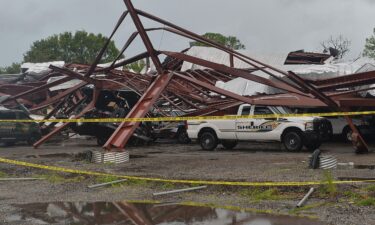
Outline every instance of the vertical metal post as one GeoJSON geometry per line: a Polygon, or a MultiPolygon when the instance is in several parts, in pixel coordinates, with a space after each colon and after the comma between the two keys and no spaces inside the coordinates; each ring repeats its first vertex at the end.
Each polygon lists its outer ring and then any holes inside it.
{"type": "Polygon", "coordinates": [[[131,1],[132,0],[124,0],[124,2],[127,8],[139,33],[152,60],[159,74],[162,74],[163,72],[162,66],[160,61],[156,54],[155,55],[155,50],[152,44],[138,15],[131,1]]]}

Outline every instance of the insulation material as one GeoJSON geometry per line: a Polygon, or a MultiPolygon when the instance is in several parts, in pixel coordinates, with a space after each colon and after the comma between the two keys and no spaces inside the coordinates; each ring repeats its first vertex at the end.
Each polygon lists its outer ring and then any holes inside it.
{"type": "Polygon", "coordinates": [[[51,65],[58,67],[62,67],[66,64],[65,63],[64,61],[54,61],[54,62],[36,63],[23,63],[21,66],[22,71],[23,71],[26,73],[34,75],[43,75],[48,73],[52,71],[49,68],[50,64],[51,65]]]}
{"type": "MultiPolygon", "coordinates": [[[[49,88],[50,91],[65,90],[73,87],[81,83],[83,81],[76,79],[72,79],[74,80],[71,80],[61,84],[53,86],[54,87],[49,88]]],[[[47,80],[47,83],[51,83],[58,80],[65,78],[67,76],[59,76],[55,77],[52,77],[47,80]]]]}

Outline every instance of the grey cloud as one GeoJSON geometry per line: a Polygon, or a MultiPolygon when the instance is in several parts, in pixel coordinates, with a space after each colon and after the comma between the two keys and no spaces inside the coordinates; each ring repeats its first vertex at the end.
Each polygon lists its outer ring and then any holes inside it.
{"type": "MultiPolygon", "coordinates": [[[[203,33],[207,31],[220,32],[229,35],[235,35],[246,45],[248,50],[269,52],[273,51],[282,52],[300,49],[313,50],[319,50],[319,43],[330,36],[342,34],[352,40],[351,58],[357,56],[363,49],[365,38],[370,36],[375,25],[375,5],[373,0],[233,0],[133,0],[135,6],[199,33],[203,33]]],[[[0,67],[22,59],[22,54],[27,51],[32,42],[56,33],[85,29],[90,32],[109,34],[118,17],[125,8],[122,0],[19,0],[15,1],[5,0],[0,0],[0,31],[1,35],[0,50],[0,67]]],[[[159,32],[151,35],[155,46],[174,50],[178,50],[188,46],[188,40],[175,38],[175,36],[159,32]]],[[[120,48],[133,28],[126,25],[115,38],[116,43],[120,48]]],[[[128,54],[144,51],[143,45],[139,42],[128,54]]],[[[151,23],[145,20],[146,25],[150,27],[151,23]]]]}

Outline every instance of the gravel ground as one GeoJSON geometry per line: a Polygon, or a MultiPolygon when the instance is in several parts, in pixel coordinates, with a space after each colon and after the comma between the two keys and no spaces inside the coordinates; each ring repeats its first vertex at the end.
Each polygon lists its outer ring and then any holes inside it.
{"type": "MultiPolygon", "coordinates": [[[[151,146],[133,147],[127,148],[131,153],[131,159],[129,163],[118,165],[111,164],[99,165],[88,163],[78,158],[79,154],[89,150],[100,150],[93,141],[84,140],[76,141],[71,140],[56,144],[48,144],[36,150],[26,146],[17,146],[9,148],[0,147],[0,157],[36,163],[86,170],[128,175],[175,179],[213,180],[230,181],[322,181],[324,172],[320,170],[311,170],[307,168],[309,153],[290,153],[282,151],[279,144],[265,144],[243,143],[234,150],[229,151],[221,149],[214,152],[201,151],[199,145],[179,145],[170,143],[158,144],[151,146]]],[[[74,181],[74,175],[62,174],[67,179],[73,179],[64,182],[38,181],[16,182],[0,182],[0,221],[14,212],[13,204],[63,201],[68,202],[85,201],[83,202],[134,200],[156,200],[164,202],[183,202],[190,201],[220,205],[230,205],[263,210],[271,210],[275,213],[308,215],[317,217],[326,224],[343,225],[348,224],[375,224],[374,207],[358,206],[345,199],[320,196],[317,190],[307,204],[311,207],[298,211],[293,211],[295,205],[307,191],[310,187],[290,188],[279,188],[280,193],[289,197],[275,200],[253,201],[243,194],[247,188],[212,186],[200,191],[157,197],[152,197],[152,193],[175,188],[186,187],[186,185],[166,185],[154,183],[129,183],[119,187],[103,188],[92,190],[86,186],[97,182],[95,177],[85,177],[78,181],[74,181]]],[[[366,155],[355,155],[350,145],[335,142],[326,144],[322,147],[323,153],[333,155],[341,162],[350,162],[370,168],[375,164],[375,155],[371,153],[366,155]]],[[[51,174],[51,172],[5,164],[0,164],[0,171],[11,176],[20,177],[27,177],[44,174],[51,174]]],[[[333,171],[334,178],[346,177],[359,178],[375,178],[374,169],[361,169],[341,168],[333,171]]],[[[364,185],[340,185],[339,191],[350,190],[358,190],[364,185]]]]}

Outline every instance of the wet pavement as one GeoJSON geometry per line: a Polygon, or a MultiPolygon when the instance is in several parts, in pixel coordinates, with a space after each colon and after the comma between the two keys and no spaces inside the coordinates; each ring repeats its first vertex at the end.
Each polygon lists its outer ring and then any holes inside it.
{"type": "Polygon", "coordinates": [[[4,222],[11,224],[102,224],[147,225],[181,225],[185,224],[192,225],[291,225],[323,225],[320,221],[299,217],[285,216],[281,216],[234,211],[216,208],[190,206],[175,204],[139,204],[129,203],[125,202],[106,202],[88,203],[80,202],[50,203],[18,204],[12,205],[14,211],[6,217],[4,222]]]}

